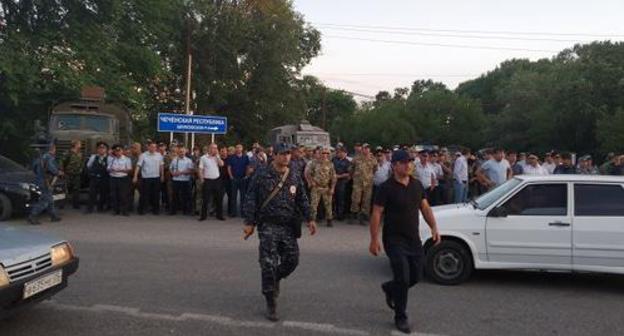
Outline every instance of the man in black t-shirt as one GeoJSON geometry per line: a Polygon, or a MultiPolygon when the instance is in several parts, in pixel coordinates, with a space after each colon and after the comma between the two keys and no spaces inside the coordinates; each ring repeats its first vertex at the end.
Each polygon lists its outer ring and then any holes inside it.
{"type": "Polygon", "coordinates": [[[392,159],[393,176],[381,185],[374,201],[370,226],[371,240],[369,250],[374,256],[379,255],[381,250],[379,235],[382,213],[384,217],[383,238],[383,245],[390,262],[393,273],[393,280],[383,283],[382,288],[385,294],[388,306],[395,311],[395,324],[398,330],[405,333],[411,332],[406,313],[408,289],[419,281],[422,267],[423,249],[419,234],[419,211],[421,211],[425,220],[430,228],[433,241],[437,244],[441,241],[436,222],[429,204],[424,196],[425,192],[421,183],[410,176],[409,164],[410,160],[409,154],[403,150],[393,152],[392,159]]]}

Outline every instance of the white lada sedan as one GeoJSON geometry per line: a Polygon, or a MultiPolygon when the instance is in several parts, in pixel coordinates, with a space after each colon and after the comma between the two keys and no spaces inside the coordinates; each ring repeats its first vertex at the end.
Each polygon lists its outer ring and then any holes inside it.
{"type": "Polygon", "coordinates": [[[421,236],[425,245],[427,275],[437,283],[448,285],[455,285],[467,280],[475,269],[551,270],[558,271],[615,273],[624,274],[624,177],[611,176],[564,175],[544,176],[518,176],[469,203],[443,206],[433,208],[443,240],[439,245],[433,246],[427,225],[421,225],[421,236]]]}

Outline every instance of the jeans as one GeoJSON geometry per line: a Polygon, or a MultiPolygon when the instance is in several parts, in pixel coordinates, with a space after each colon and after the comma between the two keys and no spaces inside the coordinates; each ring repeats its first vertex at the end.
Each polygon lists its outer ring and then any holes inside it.
{"type": "Polygon", "coordinates": [[[463,182],[455,180],[454,183],[454,203],[463,203],[467,202],[468,186],[466,182],[463,182]]]}
{"type": "Polygon", "coordinates": [[[235,178],[230,180],[231,184],[231,189],[230,196],[232,196],[228,198],[228,211],[230,217],[237,217],[237,199],[240,193],[240,203],[238,209],[242,217],[242,209],[244,201],[245,193],[246,193],[247,179],[243,178],[235,178]]]}

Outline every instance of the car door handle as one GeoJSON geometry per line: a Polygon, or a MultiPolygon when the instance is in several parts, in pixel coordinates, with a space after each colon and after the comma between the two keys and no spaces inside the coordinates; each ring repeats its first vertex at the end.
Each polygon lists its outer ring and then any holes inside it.
{"type": "Polygon", "coordinates": [[[549,226],[562,227],[569,227],[570,225],[570,223],[566,223],[557,221],[555,222],[551,222],[550,221],[549,226]]]}

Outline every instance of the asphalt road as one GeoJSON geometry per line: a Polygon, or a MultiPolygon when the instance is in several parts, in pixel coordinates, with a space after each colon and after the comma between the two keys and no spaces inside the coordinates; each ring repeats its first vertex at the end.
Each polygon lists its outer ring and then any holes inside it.
{"type": "MultiPolygon", "coordinates": [[[[392,313],[384,304],[380,283],[392,276],[386,258],[368,256],[368,232],[366,228],[338,223],[334,228],[321,227],[317,237],[304,236],[300,243],[302,256],[299,268],[282,286],[279,310],[281,321],[273,325],[262,318],[264,303],[260,291],[260,274],[257,259],[258,239],[242,240],[242,223],[238,220],[198,222],[190,217],[150,216],[115,217],[99,214],[88,216],[65,210],[63,222],[32,227],[19,220],[9,223],[30,230],[50,232],[70,240],[82,260],[77,274],[70,278],[69,287],[54,298],[0,323],[0,336],[113,335],[398,335],[393,330],[392,313]]],[[[466,285],[446,287],[427,282],[421,283],[410,291],[409,315],[416,335],[624,335],[624,276],[496,271],[478,272],[466,285]]]]}

